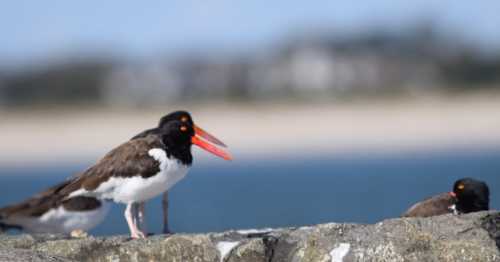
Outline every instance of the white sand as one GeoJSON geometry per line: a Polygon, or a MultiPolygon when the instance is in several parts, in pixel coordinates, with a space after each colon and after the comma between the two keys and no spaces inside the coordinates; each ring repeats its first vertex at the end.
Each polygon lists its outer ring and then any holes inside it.
{"type": "MultiPolygon", "coordinates": [[[[454,148],[495,148],[500,146],[500,95],[478,95],[458,98],[428,98],[335,104],[331,103],[293,105],[287,104],[267,104],[236,106],[228,104],[188,106],[196,122],[228,144],[237,161],[260,157],[322,153],[341,154],[348,152],[360,153],[401,152],[421,150],[436,150],[454,148]]],[[[144,129],[155,126],[161,115],[176,108],[168,107],[149,111],[87,109],[58,112],[54,110],[14,112],[0,112],[0,165],[14,165],[94,161],[112,148],[144,129]]],[[[213,159],[198,149],[195,153],[197,158],[213,159]]]]}

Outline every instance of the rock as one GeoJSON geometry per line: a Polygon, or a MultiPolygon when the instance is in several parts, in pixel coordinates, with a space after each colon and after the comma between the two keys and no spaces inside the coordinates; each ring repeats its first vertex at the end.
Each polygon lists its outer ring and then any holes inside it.
{"type": "Polygon", "coordinates": [[[22,249],[8,248],[10,249],[0,249],[0,261],[5,262],[17,262],[21,261],[42,262],[60,262],[71,261],[64,258],[48,255],[43,253],[30,250],[22,249]]]}
{"type": "Polygon", "coordinates": [[[75,238],[53,235],[36,235],[0,236],[0,261],[19,261],[11,258],[32,261],[75,261],[222,261],[226,262],[243,261],[324,261],[330,262],[371,261],[500,261],[500,212],[490,211],[458,216],[454,215],[446,215],[427,218],[400,218],[386,220],[373,225],[328,223],[307,227],[276,229],[229,231],[223,233],[159,235],[143,240],[131,240],[123,236],[75,238]]]}
{"type": "Polygon", "coordinates": [[[276,250],[276,255],[273,259],[280,261],[500,261],[500,254],[495,242],[483,225],[484,219],[491,216],[500,217],[499,213],[489,215],[485,213],[460,216],[449,215],[427,218],[390,219],[373,225],[325,224],[309,228],[294,230],[281,237],[276,250]],[[333,254],[341,258],[333,259],[333,254]]]}
{"type": "Polygon", "coordinates": [[[239,245],[233,249],[231,253],[227,257],[227,262],[236,262],[245,261],[264,262],[268,261],[265,251],[265,245],[262,239],[255,238],[248,241],[244,241],[243,244],[239,245]]]}

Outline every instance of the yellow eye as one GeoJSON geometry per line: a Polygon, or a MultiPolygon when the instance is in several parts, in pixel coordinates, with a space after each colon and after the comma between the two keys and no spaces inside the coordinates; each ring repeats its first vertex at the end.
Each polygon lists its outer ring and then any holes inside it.
{"type": "Polygon", "coordinates": [[[182,132],[186,132],[187,131],[187,127],[185,126],[181,126],[180,129],[182,132]]]}
{"type": "Polygon", "coordinates": [[[184,116],[181,118],[182,123],[183,122],[187,122],[188,121],[188,117],[184,116]]]}
{"type": "Polygon", "coordinates": [[[459,184],[458,187],[459,190],[463,190],[465,186],[463,184],[459,184]]]}

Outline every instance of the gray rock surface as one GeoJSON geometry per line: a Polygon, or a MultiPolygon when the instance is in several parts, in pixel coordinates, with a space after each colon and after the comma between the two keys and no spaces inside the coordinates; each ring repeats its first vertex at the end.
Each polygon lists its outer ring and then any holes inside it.
{"type": "Polygon", "coordinates": [[[426,218],[402,218],[385,220],[376,224],[369,225],[329,223],[307,227],[276,229],[228,231],[223,233],[159,235],[143,240],[131,240],[124,236],[102,237],[91,237],[76,239],[61,236],[49,235],[34,236],[26,235],[11,236],[7,235],[0,236],[0,261],[218,261],[232,262],[237,261],[325,261],[331,262],[370,261],[500,261],[500,212],[491,211],[458,216],[448,215],[426,218]]]}
{"type": "Polygon", "coordinates": [[[22,261],[41,262],[60,262],[71,261],[71,260],[60,257],[53,256],[45,254],[40,252],[24,249],[6,248],[8,249],[0,249],[0,261],[5,262],[18,262],[22,261]]]}

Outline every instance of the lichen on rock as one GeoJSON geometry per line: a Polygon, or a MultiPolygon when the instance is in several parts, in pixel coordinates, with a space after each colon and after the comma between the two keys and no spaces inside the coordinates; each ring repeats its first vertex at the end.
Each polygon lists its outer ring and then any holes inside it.
{"type": "Polygon", "coordinates": [[[290,261],[294,262],[311,261],[339,262],[364,261],[500,261],[499,245],[500,241],[500,212],[490,211],[457,216],[447,215],[425,218],[404,218],[388,219],[372,225],[332,223],[303,227],[259,230],[231,231],[218,233],[161,235],[153,236],[147,239],[131,240],[123,236],[72,238],[55,235],[0,235],[0,261],[114,261],[193,261],[202,262],[209,261],[218,262],[290,261]]]}

